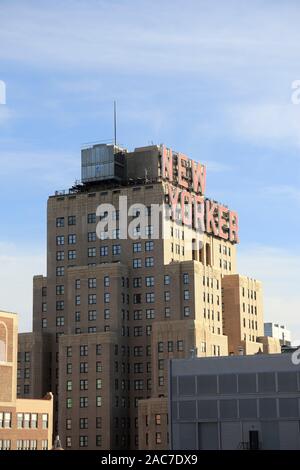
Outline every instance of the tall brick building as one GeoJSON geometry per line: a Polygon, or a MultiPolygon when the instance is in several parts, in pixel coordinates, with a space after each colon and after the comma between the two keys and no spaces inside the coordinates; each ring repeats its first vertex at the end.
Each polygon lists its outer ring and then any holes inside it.
{"type": "Polygon", "coordinates": [[[263,336],[262,290],[260,282],[239,277],[236,272],[236,245],[238,241],[238,215],[226,207],[205,197],[206,168],[190,160],[184,155],[161,146],[137,148],[132,153],[113,145],[98,144],[82,150],[82,182],[65,191],[59,191],[49,198],[47,213],[47,277],[35,276],[34,282],[33,334],[19,339],[22,353],[29,352],[38,367],[28,364],[28,372],[20,365],[18,388],[20,396],[42,393],[50,387],[56,398],[55,426],[66,449],[105,449],[168,448],[168,422],[166,401],[168,392],[168,359],[178,357],[223,355],[242,353],[268,352],[268,342],[263,336]],[[160,214],[158,236],[152,218],[156,204],[166,209],[170,217],[160,214]],[[114,230],[99,230],[98,223],[113,220],[114,230]],[[125,222],[132,225],[134,237],[124,236],[123,227],[125,222]],[[110,220],[106,208],[109,204],[116,209],[110,220]],[[195,227],[198,218],[203,222],[200,236],[195,227]],[[192,208],[189,221],[185,211],[188,203],[192,208]],[[127,208],[118,204],[126,197],[127,208]],[[145,225],[138,223],[143,214],[146,221],[145,225]]]}
{"type": "Polygon", "coordinates": [[[0,311],[0,450],[46,450],[51,449],[52,443],[53,395],[49,393],[45,395],[44,399],[20,399],[16,397],[17,365],[18,327],[18,319],[17,314],[0,311]]]}

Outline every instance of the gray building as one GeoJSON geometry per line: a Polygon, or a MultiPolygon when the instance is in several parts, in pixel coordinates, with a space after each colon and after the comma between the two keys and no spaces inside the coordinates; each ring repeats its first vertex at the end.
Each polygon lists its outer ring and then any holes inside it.
{"type": "Polygon", "coordinates": [[[244,449],[300,449],[300,367],[292,363],[291,354],[259,355],[213,358],[174,359],[170,361],[170,387],[169,402],[171,447],[175,450],[244,449]]]}

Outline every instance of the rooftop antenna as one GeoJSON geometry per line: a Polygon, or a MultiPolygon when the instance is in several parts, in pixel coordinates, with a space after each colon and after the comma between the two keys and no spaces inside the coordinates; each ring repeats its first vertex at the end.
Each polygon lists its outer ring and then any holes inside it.
{"type": "Polygon", "coordinates": [[[117,114],[116,102],[114,99],[114,144],[116,147],[117,143],[117,117],[116,113],[117,114]]]}

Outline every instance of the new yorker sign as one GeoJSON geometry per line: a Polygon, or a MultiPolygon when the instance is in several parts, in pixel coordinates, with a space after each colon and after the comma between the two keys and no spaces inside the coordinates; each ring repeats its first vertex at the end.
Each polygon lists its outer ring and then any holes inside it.
{"type": "Polygon", "coordinates": [[[174,153],[163,145],[161,148],[161,174],[163,179],[169,183],[166,188],[167,201],[171,210],[171,215],[173,219],[181,219],[183,225],[187,225],[197,230],[202,230],[202,231],[233,243],[239,243],[238,228],[238,216],[236,212],[232,211],[220,204],[205,197],[206,181],[206,167],[200,163],[192,160],[182,153],[174,153]]]}

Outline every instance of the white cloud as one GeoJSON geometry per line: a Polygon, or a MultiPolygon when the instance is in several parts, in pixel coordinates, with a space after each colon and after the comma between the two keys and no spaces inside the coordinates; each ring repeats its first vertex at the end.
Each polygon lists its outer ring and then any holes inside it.
{"type": "Polygon", "coordinates": [[[300,324],[299,320],[300,308],[299,281],[300,283],[300,255],[296,252],[292,252],[287,250],[265,246],[254,246],[239,248],[238,257],[238,272],[257,279],[263,281],[265,320],[279,322],[286,325],[292,332],[292,340],[300,345],[300,324]]]}
{"type": "Polygon", "coordinates": [[[15,312],[19,314],[19,331],[31,331],[32,325],[32,299],[33,283],[32,279],[35,274],[44,274],[46,262],[45,255],[41,249],[24,246],[20,247],[8,242],[0,242],[0,262],[1,266],[0,275],[0,309],[15,312]]]}

